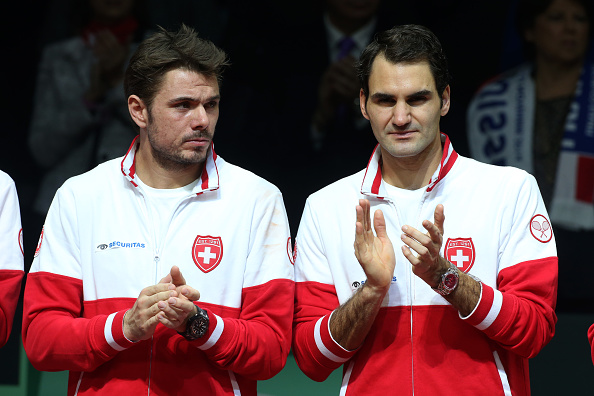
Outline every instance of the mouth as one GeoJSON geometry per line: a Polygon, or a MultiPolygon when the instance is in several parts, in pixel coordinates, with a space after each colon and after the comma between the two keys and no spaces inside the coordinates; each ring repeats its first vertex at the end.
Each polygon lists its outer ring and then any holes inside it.
{"type": "Polygon", "coordinates": [[[197,138],[193,138],[185,140],[184,139],[184,144],[189,145],[195,147],[206,147],[210,146],[211,140],[210,138],[204,137],[195,137],[197,138]]]}
{"type": "Polygon", "coordinates": [[[413,135],[416,131],[412,130],[407,130],[403,131],[391,131],[387,133],[390,136],[397,139],[406,139],[412,137],[413,135]]]}

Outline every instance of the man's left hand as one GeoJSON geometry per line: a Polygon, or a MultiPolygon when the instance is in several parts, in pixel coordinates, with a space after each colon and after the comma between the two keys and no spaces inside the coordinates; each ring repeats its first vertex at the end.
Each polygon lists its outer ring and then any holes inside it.
{"type": "Polygon", "coordinates": [[[413,273],[422,279],[431,287],[437,287],[443,274],[449,266],[449,262],[440,255],[440,250],[443,243],[444,225],[445,218],[443,205],[439,204],[436,208],[434,214],[434,223],[427,220],[422,221],[423,226],[427,231],[427,233],[423,233],[410,226],[406,225],[402,227],[402,241],[406,244],[402,248],[403,253],[413,267],[413,273]]]}
{"type": "Polygon", "coordinates": [[[196,314],[196,308],[194,302],[200,298],[200,293],[195,289],[187,285],[179,267],[173,266],[170,271],[171,272],[161,279],[159,283],[170,283],[174,285],[179,297],[172,297],[165,301],[161,301],[158,305],[162,312],[158,314],[159,321],[167,327],[174,329],[179,332],[185,331],[188,318],[196,314]]]}

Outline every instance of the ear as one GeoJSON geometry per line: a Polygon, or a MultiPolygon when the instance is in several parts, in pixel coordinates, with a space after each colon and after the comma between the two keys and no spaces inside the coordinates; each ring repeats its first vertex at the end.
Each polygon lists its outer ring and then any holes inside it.
{"type": "Polygon", "coordinates": [[[442,99],[441,116],[445,116],[449,111],[450,107],[450,87],[448,84],[444,90],[442,94],[442,99]]]}
{"type": "Polygon", "coordinates": [[[148,110],[142,99],[135,95],[131,95],[128,99],[128,106],[129,112],[133,121],[137,124],[139,128],[146,128],[148,121],[148,110]]]}
{"type": "Polygon", "coordinates": [[[369,117],[367,113],[366,107],[366,103],[367,99],[364,93],[363,89],[360,89],[360,109],[362,113],[363,116],[368,120],[369,120],[369,117]]]}

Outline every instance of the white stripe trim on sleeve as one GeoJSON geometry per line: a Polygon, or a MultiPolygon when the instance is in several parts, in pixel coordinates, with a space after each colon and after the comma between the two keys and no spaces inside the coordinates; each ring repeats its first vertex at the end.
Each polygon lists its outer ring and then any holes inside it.
{"type": "Polygon", "coordinates": [[[493,302],[488,314],[483,321],[475,327],[480,330],[484,330],[488,328],[495,320],[498,316],[500,312],[502,307],[503,297],[501,292],[497,290],[494,290],[493,302]]]}
{"type": "Polygon", "coordinates": [[[320,352],[326,357],[331,360],[335,362],[342,363],[350,359],[348,358],[342,358],[336,355],[329,350],[323,343],[321,336],[321,331],[320,331],[322,320],[323,322],[324,317],[321,317],[316,323],[314,330],[314,338],[317,346],[320,352]]]}
{"type": "Polygon", "coordinates": [[[201,346],[197,347],[202,350],[206,350],[212,347],[219,339],[224,329],[224,322],[222,318],[215,314],[212,314],[216,317],[217,321],[217,324],[214,330],[207,341],[207,342],[201,346]]]}
{"type": "Polygon", "coordinates": [[[116,313],[111,313],[107,318],[104,329],[104,335],[107,343],[114,349],[118,351],[122,351],[126,349],[127,348],[122,347],[114,340],[113,335],[111,330],[116,313]]]}

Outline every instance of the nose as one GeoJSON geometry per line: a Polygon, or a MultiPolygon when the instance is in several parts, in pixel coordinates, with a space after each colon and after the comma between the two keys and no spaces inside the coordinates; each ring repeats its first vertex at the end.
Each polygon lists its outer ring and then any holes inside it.
{"type": "Polygon", "coordinates": [[[208,128],[209,124],[209,119],[206,110],[203,105],[199,105],[193,110],[191,118],[191,126],[193,130],[203,130],[208,128]]]}
{"type": "Polygon", "coordinates": [[[393,108],[392,113],[392,124],[399,126],[403,126],[409,124],[411,121],[410,107],[407,103],[402,101],[398,101],[393,108]]]}

